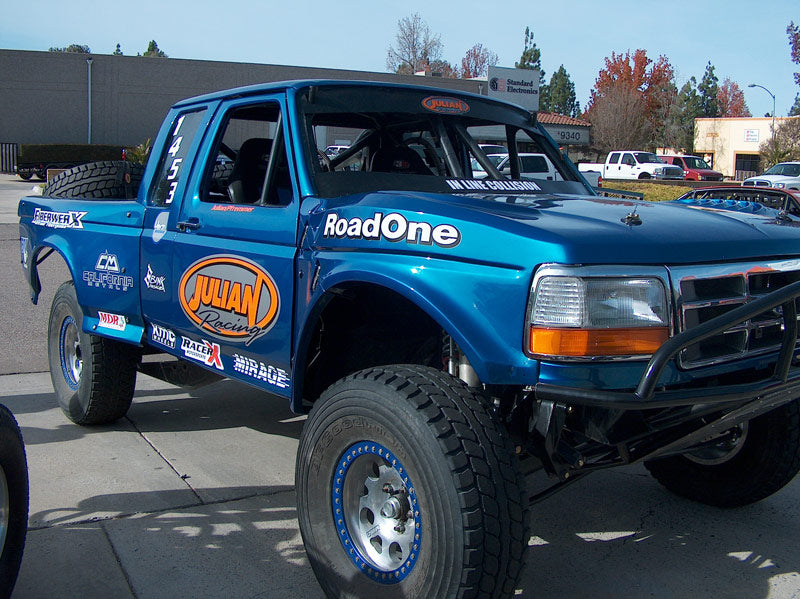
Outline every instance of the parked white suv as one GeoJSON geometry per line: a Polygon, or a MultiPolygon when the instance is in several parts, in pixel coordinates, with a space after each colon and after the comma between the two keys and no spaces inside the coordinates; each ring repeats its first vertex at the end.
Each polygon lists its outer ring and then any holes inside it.
{"type": "Polygon", "coordinates": [[[761,175],[745,179],[742,186],[760,186],[784,189],[800,190],[800,162],[783,162],[775,165],[761,175]]]}

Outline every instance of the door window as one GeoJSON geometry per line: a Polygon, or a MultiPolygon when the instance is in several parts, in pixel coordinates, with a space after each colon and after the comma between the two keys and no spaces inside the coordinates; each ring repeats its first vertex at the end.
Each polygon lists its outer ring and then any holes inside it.
{"type": "Polygon", "coordinates": [[[198,110],[179,114],[173,123],[159,163],[158,174],[155,178],[149,199],[149,205],[162,207],[172,205],[179,184],[188,173],[189,167],[185,160],[194,139],[205,114],[205,110],[198,110]]]}

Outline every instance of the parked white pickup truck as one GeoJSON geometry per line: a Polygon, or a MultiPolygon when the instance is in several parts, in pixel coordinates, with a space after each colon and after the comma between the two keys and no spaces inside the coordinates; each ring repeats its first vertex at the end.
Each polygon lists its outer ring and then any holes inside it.
{"type": "Polygon", "coordinates": [[[582,173],[597,172],[605,179],[684,179],[683,168],[667,164],[654,154],[650,152],[638,151],[613,151],[608,154],[605,163],[582,163],[577,166],[582,173]]]}

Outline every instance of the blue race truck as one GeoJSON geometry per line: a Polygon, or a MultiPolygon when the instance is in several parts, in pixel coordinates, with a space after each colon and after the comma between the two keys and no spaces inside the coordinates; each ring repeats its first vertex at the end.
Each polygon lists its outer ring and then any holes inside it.
{"type": "Polygon", "coordinates": [[[245,87],[179,102],[169,111],[143,173],[113,162],[84,166],[52,179],[42,197],[24,197],[19,204],[21,260],[36,303],[41,287],[36,266],[54,251],[63,257],[73,277],[58,289],[51,307],[48,338],[50,369],[59,406],[74,423],[88,425],[114,421],[129,410],[138,371],[190,386],[230,376],[286,399],[295,412],[308,414],[297,453],[296,478],[299,523],[310,562],[328,597],[511,597],[525,557],[528,506],[596,470],[642,461],[667,490],[715,506],[737,506],[763,499],[787,484],[800,469],[800,371],[796,366],[800,272],[800,221],[791,213],[745,202],[655,203],[599,197],[527,110],[485,97],[422,87],[359,82],[305,81],[245,87]],[[544,153],[559,171],[559,181],[521,178],[518,155],[523,152],[544,153]],[[500,173],[478,144],[501,140],[510,153],[510,174],[500,173]],[[333,157],[323,151],[333,142],[348,146],[333,157]],[[473,178],[473,159],[486,178],[473,178]]]}

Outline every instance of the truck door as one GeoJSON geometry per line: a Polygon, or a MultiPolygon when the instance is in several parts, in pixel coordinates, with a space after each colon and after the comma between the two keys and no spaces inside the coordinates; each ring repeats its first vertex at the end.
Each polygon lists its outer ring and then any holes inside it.
{"type": "Polygon", "coordinates": [[[168,351],[175,350],[175,337],[169,327],[176,317],[174,308],[177,301],[177,287],[172,277],[173,244],[177,232],[178,212],[191,175],[193,159],[196,155],[206,129],[218,102],[178,110],[172,109],[156,139],[153,151],[158,160],[149,160],[144,180],[151,182],[148,188],[139,192],[145,194],[145,213],[143,231],[140,243],[140,270],[138,278],[143,316],[147,324],[145,332],[147,340],[155,347],[168,351]]]}
{"type": "Polygon", "coordinates": [[[627,152],[622,155],[621,161],[619,178],[624,179],[634,179],[638,178],[638,172],[637,163],[632,153],[627,152]]]}
{"type": "Polygon", "coordinates": [[[620,178],[620,167],[619,160],[621,154],[618,152],[609,153],[603,172],[602,170],[603,177],[611,179],[616,178],[620,178]]]}
{"type": "Polygon", "coordinates": [[[235,99],[222,104],[208,130],[216,133],[207,137],[198,155],[207,157],[195,166],[177,218],[171,274],[177,294],[173,324],[177,353],[181,357],[288,397],[291,390],[292,313],[299,204],[298,192],[291,174],[294,170],[293,158],[287,149],[288,129],[284,117],[283,96],[261,96],[257,98],[235,99]]]}

